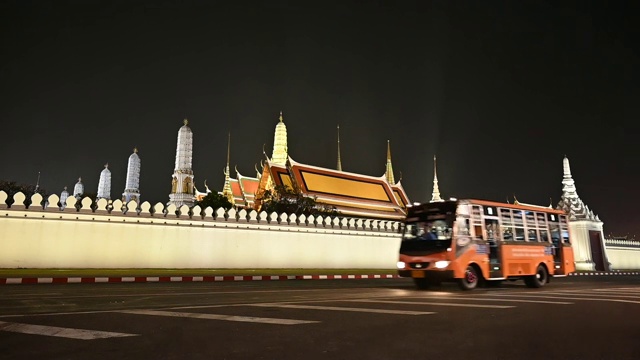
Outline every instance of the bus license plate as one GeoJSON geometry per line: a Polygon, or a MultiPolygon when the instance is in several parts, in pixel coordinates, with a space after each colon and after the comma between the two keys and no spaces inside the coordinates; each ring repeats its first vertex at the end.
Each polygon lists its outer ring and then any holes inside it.
{"type": "Polygon", "coordinates": [[[412,277],[415,278],[423,278],[425,277],[425,273],[424,271],[412,270],[412,277]]]}

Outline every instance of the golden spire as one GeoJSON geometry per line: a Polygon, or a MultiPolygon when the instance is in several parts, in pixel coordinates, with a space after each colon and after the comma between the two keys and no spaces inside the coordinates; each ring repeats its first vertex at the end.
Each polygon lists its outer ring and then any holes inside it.
{"type": "Polygon", "coordinates": [[[228,138],[228,144],[227,161],[225,171],[224,169],[225,181],[223,187],[222,195],[226,197],[232,205],[234,204],[234,200],[230,183],[230,172],[229,168],[230,162],[230,133],[229,131],[228,138]]]}
{"type": "Polygon", "coordinates": [[[337,169],[338,171],[342,171],[341,159],[340,148],[340,141],[339,124],[337,127],[337,143],[338,147],[337,158],[337,169]]]}
{"type": "Polygon", "coordinates": [[[434,163],[434,173],[433,186],[432,197],[431,202],[436,202],[443,201],[440,194],[439,189],[437,175],[436,157],[435,154],[433,159],[434,163]]]}
{"type": "Polygon", "coordinates": [[[275,128],[273,148],[271,159],[275,164],[281,165],[285,165],[287,161],[288,156],[287,137],[287,131],[285,123],[283,121],[282,110],[279,117],[279,121],[275,128]]]}
{"type": "Polygon", "coordinates": [[[394,176],[393,171],[391,160],[390,142],[388,139],[387,144],[387,159],[386,170],[385,174],[387,182],[390,184],[395,184],[394,176]]]}
{"type": "Polygon", "coordinates": [[[228,134],[228,145],[227,162],[227,168],[229,167],[230,159],[230,131],[228,134]]]}

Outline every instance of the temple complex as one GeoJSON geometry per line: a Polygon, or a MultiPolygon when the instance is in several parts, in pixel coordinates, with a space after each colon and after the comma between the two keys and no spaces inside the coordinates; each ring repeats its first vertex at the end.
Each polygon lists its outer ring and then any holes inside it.
{"type": "Polygon", "coordinates": [[[137,148],[134,148],[133,151],[128,160],[127,176],[126,181],[125,189],[122,195],[122,200],[125,204],[132,200],[140,203],[140,196],[139,183],[140,175],[141,161],[139,157],[137,148]]]}
{"type": "Polygon", "coordinates": [[[106,163],[100,175],[97,194],[96,200],[101,199],[111,200],[110,194],[111,190],[111,173],[108,167],[108,163],[106,163]]]}
{"type": "Polygon", "coordinates": [[[183,120],[184,125],[180,128],[178,133],[174,173],[172,177],[172,185],[168,205],[172,204],[179,208],[183,205],[193,206],[195,201],[192,165],[193,134],[189,126],[188,119],[183,120]]]}
{"type": "MultiPolygon", "coordinates": [[[[387,142],[387,160],[385,173],[379,177],[347,172],[343,171],[340,156],[338,127],[338,150],[337,169],[329,169],[300,163],[292,159],[288,152],[287,139],[287,129],[281,112],[275,129],[273,151],[270,158],[265,154],[266,160],[260,173],[256,168],[256,177],[245,176],[236,171],[236,178],[229,177],[229,161],[230,145],[228,145],[227,165],[224,172],[225,182],[221,194],[228,198],[234,206],[260,210],[263,195],[267,190],[271,190],[278,186],[285,186],[302,195],[315,198],[318,204],[333,207],[341,214],[347,216],[400,220],[406,215],[406,207],[409,201],[400,181],[395,182],[391,159],[390,142],[387,142]]],[[[200,193],[201,197],[207,193],[200,193]]]]}

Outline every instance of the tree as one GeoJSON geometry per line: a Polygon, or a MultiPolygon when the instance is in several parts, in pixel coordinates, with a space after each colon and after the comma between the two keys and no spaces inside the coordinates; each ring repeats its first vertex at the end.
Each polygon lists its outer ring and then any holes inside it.
{"type": "Polygon", "coordinates": [[[208,207],[210,207],[215,210],[219,208],[223,208],[227,210],[231,209],[233,205],[229,201],[226,197],[218,193],[210,192],[200,201],[197,201],[196,204],[200,206],[203,210],[208,207]]]}
{"type": "Polygon", "coordinates": [[[26,199],[25,200],[24,205],[29,206],[31,205],[31,197],[37,192],[43,196],[43,201],[45,201],[48,196],[46,189],[40,187],[37,191],[34,185],[19,184],[14,181],[0,180],[0,189],[8,194],[6,202],[9,206],[13,205],[14,201],[13,197],[16,193],[21,192],[25,195],[26,199]]]}
{"type": "Polygon", "coordinates": [[[328,216],[337,216],[338,213],[335,207],[317,203],[316,197],[310,197],[296,192],[289,186],[279,185],[270,190],[266,190],[263,196],[262,209],[268,213],[274,212],[309,216],[310,215],[319,216],[317,215],[328,216]]]}

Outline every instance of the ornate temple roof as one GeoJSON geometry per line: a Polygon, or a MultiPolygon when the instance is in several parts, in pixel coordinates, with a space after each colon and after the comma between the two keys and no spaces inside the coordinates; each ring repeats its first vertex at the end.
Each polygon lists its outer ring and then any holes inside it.
{"type": "MultiPolygon", "coordinates": [[[[409,201],[400,183],[394,184],[388,184],[386,176],[376,177],[324,168],[298,163],[289,157],[285,167],[268,160],[265,167],[267,174],[272,180],[274,186],[283,185],[307,196],[314,197],[318,203],[334,206],[339,213],[350,216],[354,216],[402,220],[405,215],[405,205],[409,201]]],[[[264,191],[267,181],[263,176],[258,193],[260,194],[264,191]]]]}
{"type": "Polygon", "coordinates": [[[228,179],[235,205],[245,206],[260,210],[263,194],[277,186],[285,186],[302,195],[315,198],[317,203],[334,207],[339,213],[349,216],[400,220],[404,218],[409,200],[400,181],[395,182],[391,161],[390,142],[387,143],[387,163],[384,175],[376,177],[342,171],[339,141],[339,125],[338,129],[338,159],[336,169],[330,169],[295,162],[288,154],[286,127],[281,113],[275,130],[273,154],[271,158],[263,151],[266,160],[260,173],[256,168],[256,178],[243,176],[236,169],[237,179],[228,179]]]}
{"type": "Polygon", "coordinates": [[[563,192],[561,199],[556,207],[557,209],[561,209],[567,212],[570,220],[588,220],[601,222],[598,216],[594,214],[584,202],[579,198],[575,184],[571,174],[570,166],[568,158],[566,156],[563,160],[563,178],[562,182],[563,186],[563,192]]]}

